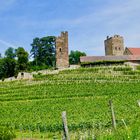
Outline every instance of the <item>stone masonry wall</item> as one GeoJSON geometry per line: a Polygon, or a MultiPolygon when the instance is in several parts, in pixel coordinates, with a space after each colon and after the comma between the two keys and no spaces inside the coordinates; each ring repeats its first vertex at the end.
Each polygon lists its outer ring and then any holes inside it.
{"type": "Polygon", "coordinates": [[[61,36],[57,37],[56,40],[56,68],[60,69],[67,68],[69,67],[69,63],[68,48],[68,32],[61,32],[61,36]]]}

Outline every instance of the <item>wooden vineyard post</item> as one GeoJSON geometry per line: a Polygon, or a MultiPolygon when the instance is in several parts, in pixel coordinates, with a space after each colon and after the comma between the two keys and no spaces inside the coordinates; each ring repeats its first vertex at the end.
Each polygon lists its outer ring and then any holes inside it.
{"type": "Polygon", "coordinates": [[[116,122],[114,110],[112,100],[109,100],[109,104],[111,112],[112,121],[112,125],[115,130],[116,128],[116,122]]]}
{"type": "Polygon", "coordinates": [[[126,124],[123,118],[122,121],[126,129],[128,129],[126,124]]]}
{"type": "Polygon", "coordinates": [[[137,101],[139,108],[140,106],[140,100],[137,101]]]}
{"type": "Polygon", "coordinates": [[[62,113],[62,117],[63,131],[63,140],[70,140],[69,134],[68,131],[67,119],[66,115],[66,111],[63,111],[62,113]]]}

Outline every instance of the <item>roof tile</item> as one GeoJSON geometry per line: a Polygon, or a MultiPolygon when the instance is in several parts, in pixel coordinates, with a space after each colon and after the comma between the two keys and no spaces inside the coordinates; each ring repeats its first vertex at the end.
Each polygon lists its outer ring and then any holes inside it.
{"type": "Polygon", "coordinates": [[[131,53],[133,55],[140,55],[140,48],[127,48],[131,53]]]}

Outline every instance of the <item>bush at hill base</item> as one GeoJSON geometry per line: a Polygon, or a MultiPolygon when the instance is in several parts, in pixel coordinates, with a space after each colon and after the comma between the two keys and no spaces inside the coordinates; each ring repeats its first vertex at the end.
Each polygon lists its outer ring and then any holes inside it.
{"type": "Polygon", "coordinates": [[[0,126],[0,140],[11,140],[16,137],[12,129],[5,127],[0,126]]]}

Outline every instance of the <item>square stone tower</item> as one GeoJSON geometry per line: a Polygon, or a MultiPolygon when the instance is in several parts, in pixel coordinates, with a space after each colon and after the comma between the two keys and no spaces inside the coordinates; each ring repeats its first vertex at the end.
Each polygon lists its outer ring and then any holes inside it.
{"type": "Polygon", "coordinates": [[[61,36],[58,36],[56,39],[56,68],[61,69],[70,67],[69,66],[69,62],[68,47],[68,32],[61,32],[61,36]]]}
{"type": "Polygon", "coordinates": [[[107,38],[104,42],[105,46],[105,55],[110,55],[119,56],[123,55],[124,51],[124,42],[123,37],[118,35],[115,35],[112,37],[107,36],[107,38]]]}

